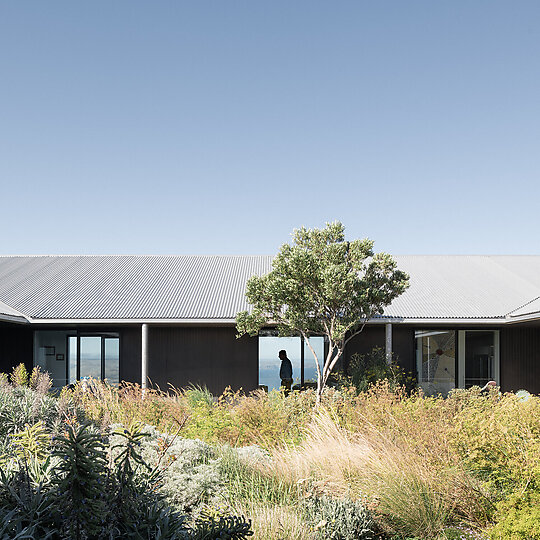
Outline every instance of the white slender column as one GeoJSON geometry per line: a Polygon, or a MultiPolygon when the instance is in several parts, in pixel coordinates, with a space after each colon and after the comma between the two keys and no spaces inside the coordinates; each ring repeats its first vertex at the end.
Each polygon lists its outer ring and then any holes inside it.
{"type": "Polygon", "coordinates": [[[141,335],[142,339],[141,360],[141,387],[143,391],[147,389],[148,373],[148,324],[144,323],[146,324],[142,324],[141,335]]]}
{"type": "Polygon", "coordinates": [[[388,322],[385,326],[385,346],[386,360],[389,365],[392,361],[392,354],[393,350],[392,337],[392,324],[388,322]]]}

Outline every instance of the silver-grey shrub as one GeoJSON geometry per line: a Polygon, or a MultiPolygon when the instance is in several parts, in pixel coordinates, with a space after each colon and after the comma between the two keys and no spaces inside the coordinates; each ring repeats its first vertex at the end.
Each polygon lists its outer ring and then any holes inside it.
{"type": "MultiPolygon", "coordinates": [[[[141,443],[141,455],[148,464],[152,466],[159,465],[163,469],[161,491],[166,496],[167,502],[182,512],[194,513],[203,504],[216,504],[223,500],[225,487],[223,478],[220,472],[219,459],[212,447],[202,441],[182,438],[164,434],[160,432],[153,426],[148,425],[143,428],[143,432],[148,434],[141,443]]],[[[114,433],[111,437],[111,446],[118,444],[117,437],[114,433]]],[[[122,426],[112,425],[111,432],[122,426]]]]}
{"type": "Polygon", "coordinates": [[[37,392],[27,387],[22,386],[14,387],[4,385],[0,387],[0,437],[4,437],[10,433],[14,433],[23,429],[26,424],[32,425],[41,420],[47,425],[51,426],[58,420],[59,410],[59,404],[57,399],[48,395],[37,392]]]}
{"type": "Polygon", "coordinates": [[[338,499],[323,495],[307,497],[303,505],[304,518],[312,525],[316,538],[322,540],[373,540],[376,536],[374,531],[375,523],[370,512],[361,502],[348,499],[338,499]]]}

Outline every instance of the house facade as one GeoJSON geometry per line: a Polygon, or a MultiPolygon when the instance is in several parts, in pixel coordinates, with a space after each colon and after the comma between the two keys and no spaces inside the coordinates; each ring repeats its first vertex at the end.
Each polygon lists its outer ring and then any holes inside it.
{"type": "MultiPolygon", "coordinates": [[[[279,386],[277,351],[286,348],[298,383],[315,377],[315,365],[310,351],[299,337],[279,338],[270,327],[256,337],[236,338],[235,313],[249,308],[245,299],[245,285],[251,274],[263,275],[271,270],[271,256],[1,256],[0,261],[0,371],[6,372],[22,361],[29,369],[37,365],[50,373],[57,388],[86,377],[105,378],[114,384],[122,380],[167,388],[196,384],[205,385],[215,394],[229,386],[249,391],[261,384],[271,387],[279,386]]],[[[540,256],[396,256],[399,268],[410,274],[411,287],[388,307],[383,315],[372,319],[361,334],[349,341],[343,361],[345,368],[357,354],[367,354],[375,347],[382,347],[408,371],[412,371],[428,393],[445,393],[452,388],[484,384],[493,378],[506,391],[524,389],[540,394],[540,256]]],[[[322,337],[314,337],[311,344],[321,358],[326,348],[322,337]]]]}

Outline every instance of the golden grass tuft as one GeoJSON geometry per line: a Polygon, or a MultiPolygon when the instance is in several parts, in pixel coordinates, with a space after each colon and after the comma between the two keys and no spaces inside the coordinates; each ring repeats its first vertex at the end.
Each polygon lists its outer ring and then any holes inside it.
{"type": "Polygon", "coordinates": [[[424,538],[435,538],[456,514],[476,520],[485,502],[483,496],[463,470],[443,468],[440,463],[427,460],[404,440],[392,437],[373,427],[365,426],[361,432],[354,433],[339,425],[339,420],[332,411],[320,409],[306,430],[305,438],[300,445],[280,448],[273,452],[272,473],[291,482],[302,482],[309,478],[308,484],[317,491],[340,497],[363,499],[376,514],[379,521],[387,531],[404,533],[424,538]]]}

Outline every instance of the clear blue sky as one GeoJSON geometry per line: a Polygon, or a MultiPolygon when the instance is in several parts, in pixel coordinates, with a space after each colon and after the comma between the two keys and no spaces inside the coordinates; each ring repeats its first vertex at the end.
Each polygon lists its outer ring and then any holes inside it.
{"type": "Polygon", "coordinates": [[[320,227],[327,221],[342,220],[350,237],[370,237],[378,249],[394,253],[540,253],[540,2],[535,1],[250,1],[10,1],[0,2],[0,148],[1,254],[78,253],[273,254],[297,226],[320,227]]]}

